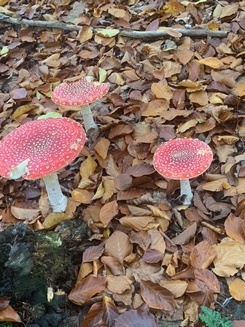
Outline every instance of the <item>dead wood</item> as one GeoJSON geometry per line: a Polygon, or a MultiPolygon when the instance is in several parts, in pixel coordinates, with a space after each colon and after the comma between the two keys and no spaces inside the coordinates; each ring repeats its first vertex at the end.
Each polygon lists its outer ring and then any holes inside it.
{"type": "MultiPolygon", "coordinates": [[[[160,39],[169,36],[171,36],[171,32],[180,34],[180,36],[199,37],[215,37],[222,38],[227,36],[227,31],[217,31],[202,29],[176,29],[166,28],[165,30],[151,31],[127,31],[123,30],[119,32],[120,36],[129,38],[148,39],[160,39]]],[[[32,26],[40,28],[47,28],[45,29],[54,28],[59,29],[67,31],[78,31],[82,30],[83,26],[78,26],[55,21],[46,21],[23,19],[19,19],[8,16],[4,14],[0,13],[0,21],[4,24],[18,25],[22,25],[32,26]]]]}

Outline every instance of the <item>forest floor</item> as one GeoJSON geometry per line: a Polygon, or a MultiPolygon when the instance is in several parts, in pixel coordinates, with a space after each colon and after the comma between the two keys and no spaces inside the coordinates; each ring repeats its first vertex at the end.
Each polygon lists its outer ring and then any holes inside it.
{"type": "Polygon", "coordinates": [[[196,1],[157,0],[139,1],[88,0],[80,1],[69,0],[31,1],[0,0],[0,128],[1,139],[20,126],[50,112],[58,112],[83,124],[80,110],[59,107],[51,99],[52,91],[65,80],[74,81],[86,75],[101,83],[110,83],[110,91],[100,100],[91,104],[94,118],[99,127],[98,133],[88,132],[86,143],[79,156],[58,174],[64,194],[70,197],[66,213],[52,213],[42,181],[0,178],[0,326],[6,327],[24,325],[34,327],[56,326],[103,327],[205,326],[199,318],[202,306],[209,307],[231,321],[235,327],[245,326],[245,166],[244,162],[245,114],[245,1],[202,0],[196,1]],[[190,181],[194,197],[190,206],[183,205],[179,181],[164,178],[154,170],[152,162],[155,151],[162,143],[175,138],[190,138],[202,140],[211,147],[214,158],[206,173],[190,181]]]}

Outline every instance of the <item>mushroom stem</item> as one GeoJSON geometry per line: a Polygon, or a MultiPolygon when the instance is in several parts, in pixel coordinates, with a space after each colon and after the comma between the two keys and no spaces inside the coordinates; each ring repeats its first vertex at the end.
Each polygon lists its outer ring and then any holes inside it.
{"type": "Polygon", "coordinates": [[[53,173],[43,177],[43,178],[48,196],[49,201],[52,208],[54,212],[64,212],[66,208],[67,204],[67,197],[63,195],[58,179],[57,173],[53,173]]]}
{"type": "Polygon", "coordinates": [[[189,179],[185,180],[180,180],[180,195],[184,197],[183,205],[189,206],[191,203],[193,196],[191,189],[190,183],[189,179]]]}
{"type": "Polygon", "coordinates": [[[83,105],[81,108],[81,113],[83,118],[85,130],[87,132],[91,129],[98,129],[98,127],[93,118],[93,116],[89,105],[83,105]]]}

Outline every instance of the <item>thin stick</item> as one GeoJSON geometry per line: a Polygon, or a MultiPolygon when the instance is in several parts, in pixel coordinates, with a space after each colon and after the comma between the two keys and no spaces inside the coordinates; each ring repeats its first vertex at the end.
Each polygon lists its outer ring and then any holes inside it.
{"type": "MultiPolygon", "coordinates": [[[[171,31],[179,33],[183,36],[198,37],[206,37],[211,36],[215,37],[222,38],[227,36],[228,32],[224,31],[217,31],[202,29],[176,29],[166,28],[165,30],[151,31],[129,31],[121,30],[118,35],[129,38],[148,39],[159,39],[171,35],[171,31]]],[[[8,16],[4,14],[0,13],[0,21],[4,24],[6,23],[14,25],[21,25],[23,24],[28,26],[32,26],[40,28],[46,28],[44,29],[54,28],[63,30],[68,31],[79,31],[83,29],[83,27],[69,24],[66,24],[62,22],[52,21],[44,21],[23,19],[19,20],[19,19],[8,16]]],[[[96,28],[92,29],[96,32],[96,28]]]]}

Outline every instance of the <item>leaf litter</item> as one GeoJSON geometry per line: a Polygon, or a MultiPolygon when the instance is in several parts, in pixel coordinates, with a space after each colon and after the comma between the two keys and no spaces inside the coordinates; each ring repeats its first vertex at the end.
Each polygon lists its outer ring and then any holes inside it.
{"type": "MultiPolygon", "coordinates": [[[[230,3],[226,1],[151,1],[141,2],[133,0],[127,3],[108,1],[97,2],[56,1],[54,5],[43,2],[30,7],[23,2],[0,1],[0,13],[14,18],[17,8],[21,19],[27,17],[30,21],[62,22],[83,28],[79,31],[21,26],[6,24],[1,20],[0,85],[0,106],[1,138],[25,122],[35,119],[40,115],[55,111],[83,123],[79,111],[60,109],[51,100],[52,89],[65,80],[87,75],[98,81],[110,83],[110,93],[100,101],[91,105],[94,117],[100,127],[99,136],[93,141],[89,139],[79,158],[59,174],[59,179],[70,198],[66,212],[61,214],[51,213],[44,188],[38,181],[0,180],[1,231],[21,221],[34,231],[53,228],[65,220],[82,219],[91,231],[91,244],[82,254],[76,283],[71,288],[67,298],[78,306],[89,305],[89,310],[81,326],[93,326],[100,321],[107,326],[132,326],[132,320],[144,326],[155,326],[162,321],[182,321],[181,326],[193,326],[198,319],[198,311],[201,305],[213,306],[223,285],[228,287],[227,295],[238,301],[244,301],[244,218],[244,111],[245,107],[244,54],[245,2],[241,1],[230,3]],[[207,173],[191,181],[194,197],[193,203],[188,209],[182,206],[178,194],[179,182],[164,179],[153,170],[152,156],[161,143],[176,137],[198,138],[209,144],[214,154],[214,159],[207,173]],[[176,32],[174,28],[196,28],[228,32],[224,38],[205,36],[197,38],[176,32]],[[154,32],[166,29],[172,27],[165,38],[153,39],[122,37],[120,30],[154,32]]],[[[20,321],[20,312],[14,310],[3,296],[1,300],[0,321],[20,321]]]]}

